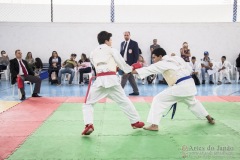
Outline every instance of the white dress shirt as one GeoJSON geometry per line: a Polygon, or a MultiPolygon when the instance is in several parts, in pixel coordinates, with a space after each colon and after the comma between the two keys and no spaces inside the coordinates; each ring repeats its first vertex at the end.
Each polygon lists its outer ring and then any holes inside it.
{"type": "Polygon", "coordinates": [[[126,40],[123,46],[123,50],[126,42],[127,43],[126,48],[124,54],[124,60],[127,61],[127,51],[129,43],[130,40],[127,41],[126,40]]]}

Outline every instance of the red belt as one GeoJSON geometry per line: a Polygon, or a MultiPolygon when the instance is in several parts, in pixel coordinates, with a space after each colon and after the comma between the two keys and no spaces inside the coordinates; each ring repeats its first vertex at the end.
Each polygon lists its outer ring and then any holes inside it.
{"type": "Polygon", "coordinates": [[[104,76],[112,75],[116,75],[116,72],[100,72],[102,73],[98,73],[97,76],[94,76],[90,78],[87,91],[84,102],[86,103],[89,92],[92,82],[93,78],[104,76]]]}

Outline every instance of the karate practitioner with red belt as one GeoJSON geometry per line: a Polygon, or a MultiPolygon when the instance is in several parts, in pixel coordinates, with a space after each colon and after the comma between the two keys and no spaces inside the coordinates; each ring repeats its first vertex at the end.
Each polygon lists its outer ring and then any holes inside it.
{"type": "Polygon", "coordinates": [[[83,117],[85,125],[85,128],[81,135],[90,135],[94,130],[93,121],[93,113],[94,109],[93,107],[96,102],[103,98],[107,97],[111,99],[117,103],[129,120],[133,129],[140,128],[144,127],[144,123],[140,121],[140,117],[139,117],[138,113],[133,104],[126,95],[122,87],[116,74],[116,68],[118,67],[126,73],[130,73],[134,69],[141,67],[137,64],[132,65],[134,66],[129,66],[124,60],[117,50],[112,48],[112,39],[111,41],[112,34],[105,31],[103,31],[98,34],[97,38],[100,45],[91,53],[90,57],[91,63],[95,66],[97,77],[93,84],[89,83],[91,85],[87,93],[85,102],[83,106],[83,117]]]}

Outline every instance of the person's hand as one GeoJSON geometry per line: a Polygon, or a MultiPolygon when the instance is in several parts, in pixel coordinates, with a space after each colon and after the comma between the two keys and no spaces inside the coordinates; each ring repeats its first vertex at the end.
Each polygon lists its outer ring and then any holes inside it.
{"type": "Polygon", "coordinates": [[[132,74],[138,74],[136,70],[134,70],[133,69],[132,74]]]}
{"type": "Polygon", "coordinates": [[[19,73],[17,76],[18,77],[20,77],[19,73]]]}
{"type": "Polygon", "coordinates": [[[223,66],[222,68],[223,70],[227,68],[223,66]]]}

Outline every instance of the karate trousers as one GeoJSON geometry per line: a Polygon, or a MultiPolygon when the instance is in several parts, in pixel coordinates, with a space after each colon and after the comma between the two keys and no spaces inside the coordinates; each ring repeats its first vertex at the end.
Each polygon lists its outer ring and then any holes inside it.
{"type": "Polygon", "coordinates": [[[108,88],[100,87],[98,87],[94,85],[91,86],[88,97],[86,102],[83,106],[83,117],[85,125],[88,124],[93,124],[93,120],[94,118],[93,114],[94,110],[93,105],[101,99],[106,98],[106,97],[111,99],[117,103],[120,107],[121,111],[122,110],[129,120],[131,124],[138,122],[140,119],[139,115],[136,109],[133,104],[126,95],[123,89],[120,84],[108,88]]]}

